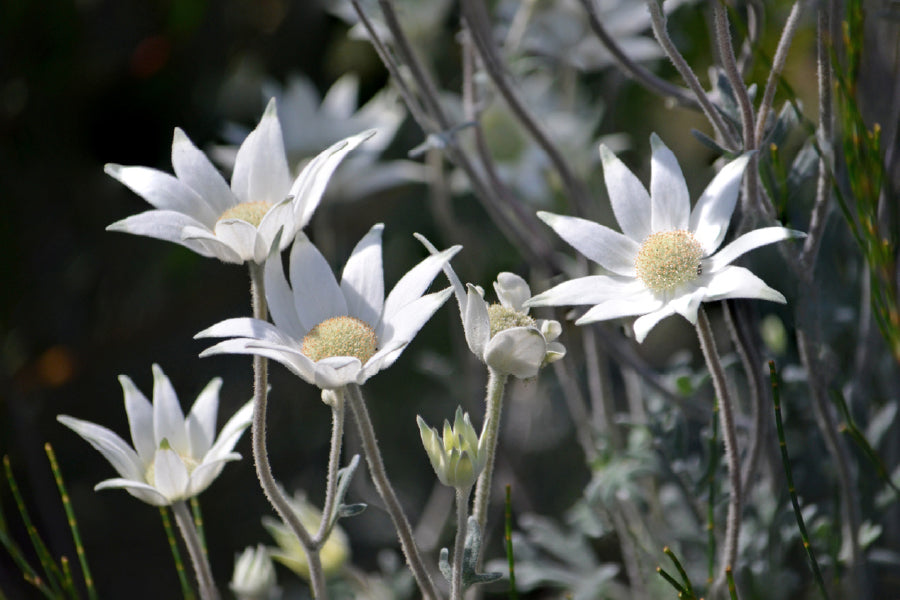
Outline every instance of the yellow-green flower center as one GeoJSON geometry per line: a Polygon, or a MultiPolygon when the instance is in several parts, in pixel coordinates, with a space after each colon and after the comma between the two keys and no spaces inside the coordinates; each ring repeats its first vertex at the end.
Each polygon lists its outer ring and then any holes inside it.
{"type": "Polygon", "coordinates": [[[524,327],[535,326],[535,320],[526,314],[500,304],[493,304],[488,307],[488,311],[490,326],[490,337],[492,338],[499,332],[515,327],[524,327]]]}
{"type": "Polygon", "coordinates": [[[317,325],[305,336],[302,342],[302,353],[315,362],[325,358],[340,356],[350,356],[358,358],[363,364],[375,353],[377,345],[377,338],[373,329],[366,323],[359,319],[349,316],[341,316],[328,319],[317,325]]]}
{"type": "Polygon", "coordinates": [[[700,261],[703,255],[703,248],[690,231],[683,230],[670,230],[653,233],[643,242],[635,259],[636,276],[653,292],[666,292],[674,289],[685,283],[695,280],[700,274],[700,261]]]}
{"type": "Polygon", "coordinates": [[[254,201],[241,203],[228,209],[219,217],[218,221],[229,219],[239,219],[258,227],[263,218],[272,207],[272,203],[261,201],[254,201]]]}

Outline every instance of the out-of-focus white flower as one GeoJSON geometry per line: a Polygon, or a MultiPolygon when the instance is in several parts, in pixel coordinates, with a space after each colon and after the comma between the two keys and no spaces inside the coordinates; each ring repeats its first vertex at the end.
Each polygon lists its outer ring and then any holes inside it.
{"type": "Polygon", "coordinates": [[[226,462],[241,459],[240,455],[232,451],[243,432],[250,425],[252,414],[252,401],[244,405],[224,426],[218,437],[214,434],[221,379],[215,377],[201,392],[186,419],[181,409],[177,396],[169,380],[160,367],[153,364],[154,383],[152,405],[127,376],[118,377],[123,389],[125,405],[134,449],[119,436],[105,427],[65,415],[58,415],[57,420],[79,434],[107,459],[121,477],[101,481],[94,489],[122,488],[139,499],[155,506],[164,506],[196,496],[205,490],[221,472],[226,462]]]}
{"type": "Polygon", "coordinates": [[[767,285],[747,269],[729,264],[742,255],[757,247],[806,234],[781,227],[768,227],[746,233],[717,252],[725,236],[737,200],[740,184],[749,156],[745,155],[726,165],[710,183],[691,211],[687,186],[675,156],[654,133],[651,137],[652,152],[650,194],[630,170],[607,148],[600,146],[606,184],[614,213],[623,233],[584,219],[541,212],[537,215],[575,249],[604,268],[609,275],[594,275],[567,281],[525,302],[526,306],[594,305],[575,324],[584,324],[621,317],[641,315],[633,324],[636,339],[640,342],[661,319],[676,313],[695,323],[700,302],[732,298],[756,298],[785,303],[784,296],[767,285]]]}
{"type": "Polygon", "coordinates": [[[487,450],[483,448],[478,435],[471,423],[469,416],[458,406],[453,426],[445,419],[442,438],[436,429],[429,427],[421,417],[417,416],[417,421],[422,441],[433,468],[441,483],[450,487],[467,489],[473,485],[484,468],[487,460],[487,450]]]}
{"type": "MultiPolygon", "coordinates": [[[[278,547],[269,547],[270,557],[286,566],[304,579],[309,579],[309,566],[307,556],[302,545],[290,528],[279,520],[272,517],[263,517],[263,524],[276,543],[278,547]]],[[[333,576],[340,571],[350,557],[350,547],[347,534],[335,523],[319,553],[325,577],[333,576]]],[[[314,532],[319,529],[322,517],[322,513],[306,499],[302,493],[297,493],[289,502],[293,510],[306,530],[314,532]]]]}
{"type": "Polygon", "coordinates": [[[196,337],[234,337],[204,351],[201,356],[226,353],[255,354],[278,361],[304,380],[327,390],[351,384],[361,384],[393,363],[426,322],[451,294],[450,289],[423,295],[439,271],[461,247],[456,246],[422,261],[403,276],[385,299],[384,290],[381,244],[383,225],[378,223],[357,244],[346,264],[339,284],[324,257],[301,231],[291,249],[289,287],[280,260],[268,260],[265,269],[266,296],[274,324],[251,318],[228,319],[198,333],[196,337]]]}
{"type": "MultiPolygon", "coordinates": [[[[500,273],[494,286],[499,303],[488,305],[483,298],[484,291],[480,288],[469,283],[466,290],[448,262],[444,269],[445,274],[453,287],[458,303],[467,343],[470,349],[479,359],[497,372],[523,379],[536,376],[540,368],[565,356],[566,351],[563,345],[554,341],[561,333],[560,323],[554,320],[536,320],[529,315],[524,303],[531,295],[530,287],[520,276],[507,272],[500,273]]],[[[424,236],[415,235],[432,253],[438,252],[424,236]]]]}
{"type": "Polygon", "coordinates": [[[233,574],[229,587],[239,600],[269,600],[277,597],[278,591],[275,569],[268,550],[264,545],[260,544],[256,547],[247,547],[241,554],[236,556],[233,574]]]}
{"type": "Polygon", "coordinates": [[[154,209],[113,223],[107,229],[162,239],[181,244],[201,255],[232,263],[263,262],[277,233],[282,230],[282,250],[293,238],[295,233],[309,222],[335,169],[349,152],[375,133],[368,131],[342,140],[315,157],[292,182],[285,153],[281,130],[274,99],[269,104],[257,128],[247,136],[236,155],[230,186],[209,160],[189,139],[181,129],[175,128],[172,150],[172,160],[175,176],[152,168],[107,164],[104,170],[153,205],[154,209]]]}

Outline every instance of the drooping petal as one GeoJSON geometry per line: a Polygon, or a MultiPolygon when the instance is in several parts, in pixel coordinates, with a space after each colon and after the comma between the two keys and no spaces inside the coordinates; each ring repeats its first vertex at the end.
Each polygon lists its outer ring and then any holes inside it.
{"type": "Polygon", "coordinates": [[[176,128],[173,135],[172,156],[172,163],[176,176],[203,199],[216,214],[220,215],[238,203],[228,184],[206,155],[197,148],[180,128],[176,128]]]}
{"type": "Polygon", "coordinates": [[[144,475],[142,462],[134,450],[120,437],[109,429],[99,425],[64,415],[58,415],[57,420],[78,434],[102,454],[105,458],[123,478],[143,481],[144,475]]]}
{"type": "MultiPolygon", "coordinates": [[[[401,311],[405,313],[407,305],[421,297],[436,276],[443,268],[444,264],[450,260],[461,248],[458,244],[436,255],[432,255],[424,259],[404,275],[397,283],[389,294],[385,301],[382,318],[382,322],[393,323],[401,311]]],[[[376,333],[387,330],[380,322],[376,328],[376,333]]]]}
{"type": "Polygon", "coordinates": [[[610,271],[619,275],[631,277],[635,276],[634,261],[639,249],[639,244],[631,238],[602,225],[589,220],[540,211],[536,214],[555,231],[560,237],[585,256],[610,271]]]}
{"type": "Polygon", "coordinates": [[[173,449],[159,448],[156,453],[154,464],[153,486],[164,496],[172,501],[181,500],[187,498],[187,491],[189,480],[188,470],[181,457],[173,449]]]}
{"type": "Polygon", "coordinates": [[[522,311],[524,307],[524,303],[531,297],[531,291],[527,282],[521,276],[508,272],[502,272],[498,274],[497,279],[494,285],[495,292],[502,305],[517,311],[522,311]]]}
{"type": "Polygon", "coordinates": [[[166,497],[155,488],[143,482],[124,478],[112,478],[98,483],[94,488],[95,492],[106,489],[123,489],[133,496],[144,502],[154,506],[168,506],[172,504],[172,500],[166,497]]]}
{"type": "Polygon", "coordinates": [[[362,369],[362,365],[358,358],[354,357],[328,357],[315,362],[314,381],[315,385],[322,389],[335,389],[343,387],[352,383],[360,383],[358,379],[362,369]]]}
{"type": "Polygon", "coordinates": [[[214,337],[244,337],[277,344],[288,345],[293,345],[297,342],[287,336],[277,327],[265,321],[247,317],[239,317],[222,321],[196,334],[194,339],[214,337]]]}
{"type": "Polygon", "coordinates": [[[729,298],[754,298],[782,303],[786,303],[785,297],[779,292],[770,287],[750,271],[742,267],[729,265],[712,274],[706,290],[706,300],[711,301],[729,298]]]}
{"type": "Polygon", "coordinates": [[[552,288],[527,300],[524,305],[528,307],[597,304],[613,298],[636,293],[646,287],[639,280],[597,275],[599,276],[587,276],[563,282],[552,288]]]}
{"type": "Polygon", "coordinates": [[[132,440],[137,453],[145,467],[152,461],[156,448],[156,443],[154,435],[153,416],[153,411],[151,403],[137,388],[129,377],[121,374],[118,379],[123,390],[124,401],[132,440]]]}
{"type": "Polygon", "coordinates": [[[274,98],[269,103],[259,124],[247,137],[237,152],[231,186],[234,193],[241,202],[266,202],[275,204],[287,198],[291,182],[286,158],[281,127],[277,115],[277,108],[274,98]]]}
{"type": "Polygon", "coordinates": [[[116,231],[168,241],[182,245],[199,254],[206,257],[212,257],[217,255],[208,248],[195,240],[184,237],[184,231],[191,229],[199,231],[207,231],[204,225],[193,217],[171,210],[149,210],[126,218],[113,223],[106,227],[106,231],[116,231]]]}
{"type": "Polygon", "coordinates": [[[209,451],[215,438],[215,430],[219,399],[219,393],[222,383],[222,378],[213,378],[201,392],[194,403],[185,421],[190,451],[189,456],[200,459],[209,451]]]}
{"type": "Polygon", "coordinates": [[[737,199],[743,175],[751,154],[747,153],[727,164],[711,181],[699,199],[691,212],[689,228],[703,247],[705,256],[711,255],[720,245],[726,234],[737,199]]]}
{"type": "Polygon", "coordinates": [[[186,226],[182,229],[181,234],[182,243],[190,248],[189,244],[198,246],[203,249],[206,255],[215,257],[224,262],[235,264],[243,264],[246,260],[240,256],[236,250],[223,240],[217,237],[215,233],[203,227],[186,226]]]}
{"type": "Polygon", "coordinates": [[[485,347],[490,339],[490,322],[487,304],[474,286],[470,284],[468,286],[467,307],[464,319],[464,327],[465,337],[470,350],[480,359],[484,360],[485,347]]]}
{"type": "Polygon", "coordinates": [[[642,343],[651,330],[662,320],[667,317],[676,313],[671,306],[667,304],[658,310],[649,313],[640,317],[634,321],[633,326],[636,342],[642,343]]]}
{"type": "Polygon", "coordinates": [[[713,273],[719,270],[750,250],[786,239],[804,237],[805,233],[781,227],[768,227],[751,231],[739,237],[728,244],[715,254],[703,261],[703,272],[713,273]]]}
{"type": "Polygon", "coordinates": [[[484,357],[485,363],[496,371],[522,379],[536,376],[542,364],[547,348],[546,341],[539,331],[532,327],[515,327],[497,333],[486,346],[484,357]]]}
{"type": "Polygon", "coordinates": [[[299,228],[305,227],[310,220],[321,199],[328,182],[335,170],[346,155],[375,133],[375,130],[369,130],[357,135],[349,137],[333,145],[312,159],[301,172],[290,187],[289,195],[294,197],[295,216],[299,228]]]}
{"type": "Polygon", "coordinates": [[[644,290],[630,296],[609,299],[594,306],[576,321],[576,326],[594,322],[629,316],[642,315],[659,309],[665,303],[648,290],[644,290]]]}
{"type": "Polygon", "coordinates": [[[384,305],[384,284],[382,260],[382,247],[381,238],[384,226],[379,223],[372,227],[355,247],[343,270],[340,286],[347,304],[348,314],[370,324],[378,324],[384,305]]]}
{"type": "MultiPolygon", "coordinates": [[[[606,146],[600,144],[600,155],[603,167],[604,178],[614,214],[624,234],[634,241],[640,243],[652,233],[651,224],[651,198],[646,189],[637,177],[606,146]]],[[[569,240],[560,233],[564,239],[569,240]]],[[[586,255],[594,261],[593,257],[586,255]]]]}
{"type": "Polygon", "coordinates": [[[151,168],[139,166],[125,166],[109,163],[104,168],[105,172],[125,185],[156,208],[162,210],[172,210],[192,217],[207,226],[211,226],[219,216],[205,200],[183,182],[170,174],[151,168]]]}
{"type": "Polygon", "coordinates": [[[215,226],[215,234],[217,238],[232,249],[244,262],[251,261],[261,264],[265,261],[268,252],[268,248],[254,225],[240,219],[225,219],[217,222],[215,226]]]}
{"type": "Polygon", "coordinates": [[[187,435],[185,428],[184,416],[175,391],[169,379],[158,365],[154,364],[152,368],[154,380],[153,399],[153,418],[155,442],[157,449],[164,438],[173,449],[180,454],[187,455],[189,451],[187,435]]]}
{"type": "Polygon", "coordinates": [[[307,331],[329,318],[348,314],[346,301],[330,267],[325,259],[319,251],[301,231],[295,239],[290,256],[290,279],[294,297],[294,306],[300,322],[307,331]]]}
{"type": "Polygon", "coordinates": [[[651,136],[652,157],[651,162],[651,227],[653,232],[672,230],[685,230],[689,227],[690,209],[690,197],[686,182],[679,164],[675,156],[654,132],[651,136]]]}
{"type": "Polygon", "coordinates": [[[199,356],[204,357],[220,354],[249,354],[261,356],[277,361],[286,367],[294,374],[308,382],[314,384],[313,363],[296,349],[248,338],[237,338],[223,341],[201,352],[199,356]]]}

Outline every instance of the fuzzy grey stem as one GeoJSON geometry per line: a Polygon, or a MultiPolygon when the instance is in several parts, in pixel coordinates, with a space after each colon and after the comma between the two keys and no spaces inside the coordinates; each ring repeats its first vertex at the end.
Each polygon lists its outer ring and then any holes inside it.
{"type": "Polygon", "coordinates": [[[731,489],[727,516],[725,540],[718,580],[719,585],[724,581],[726,568],[737,570],[737,553],[741,522],[741,509],[742,499],[741,476],[732,404],[725,374],[716,346],[712,329],[704,308],[700,306],[698,313],[698,320],[696,326],[702,352],[710,372],[720,407],[719,413],[725,451],[724,455],[728,469],[729,484],[731,489]]]}
{"type": "MultiPolygon", "coordinates": [[[[255,354],[253,358],[254,382],[254,410],[251,428],[252,448],[257,475],[265,495],[282,520],[289,526],[303,546],[307,555],[313,597],[318,600],[327,600],[328,596],[320,556],[310,535],[305,529],[274,479],[268,457],[266,438],[266,421],[268,382],[267,359],[255,354]]],[[[252,305],[254,319],[266,320],[268,313],[264,287],[263,266],[252,262],[250,268],[252,305]]]]}
{"type": "Polygon", "coordinates": [[[351,384],[347,389],[350,407],[355,419],[372,480],[392,520],[408,564],[415,578],[420,591],[427,600],[439,600],[441,596],[424,565],[409,522],[405,514],[387,475],[372,423],[359,387],[351,384]]]}
{"type": "Polygon", "coordinates": [[[754,113],[747,87],[741,75],[734,52],[726,9],[722,2],[718,0],[712,0],[714,16],[716,42],[719,56],[727,78],[737,99],[740,111],[743,137],[744,151],[756,149],[756,137],[754,133],[754,113]]]}
{"type": "Polygon", "coordinates": [[[471,485],[464,488],[456,488],[457,527],[452,560],[452,574],[450,592],[450,600],[462,600],[464,591],[462,583],[463,557],[467,530],[468,502],[471,491],[471,485]]]}
{"type": "Polygon", "coordinates": [[[207,556],[203,551],[200,539],[187,505],[183,500],[173,503],[172,507],[177,525],[187,548],[198,582],[201,600],[219,600],[220,595],[214,581],[210,565],[207,556]]]}
{"type": "Polygon", "coordinates": [[[323,391],[323,397],[327,393],[332,395],[332,433],[330,445],[329,460],[327,469],[326,490],[325,499],[323,507],[323,517],[318,530],[312,540],[318,549],[324,543],[331,530],[329,520],[334,508],[336,483],[341,454],[344,427],[344,404],[345,388],[340,388],[335,390],[323,391]]]}
{"type": "Polygon", "coordinates": [[[612,449],[619,450],[624,447],[623,439],[615,420],[615,407],[610,389],[605,389],[604,383],[609,381],[608,372],[605,362],[605,357],[601,357],[597,350],[596,334],[594,329],[590,327],[581,328],[588,383],[588,388],[591,400],[592,411],[596,420],[596,427],[607,436],[612,449]]]}
{"type": "Polygon", "coordinates": [[[659,0],[647,0],[647,5],[650,13],[652,29],[657,40],[666,54],[695,96],[700,104],[701,108],[723,142],[730,150],[735,151],[739,148],[739,144],[735,137],[709,99],[699,80],[682,55],[678,51],[667,32],[666,18],[661,8],[659,0]]]}
{"type": "Polygon", "coordinates": [[[492,477],[495,464],[496,449],[498,444],[503,397],[508,376],[489,368],[489,377],[486,394],[486,412],[480,444],[484,444],[487,454],[485,467],[477,481],[473,511],[473,515],[477,520],[479,528],[484,532],[487,520],[487,511],[491,495],[492,477]]]}
{"type": "Polygon", "coordinates": [[[699,102],[686,90],[660,78],[641,65],[632,61],[602,24],[597,11],[596,0],[580,0],[588,15],[590,26],[605,47],[616,60],[624,72],[648,90],[661,96],[670,98],[676,101],[679,105],[698,110],[700,109],[699,102]]]}
{"type": "Polygon", "coordinates": [[[511,111],[540,147],[545,152],[559,174],[563,184],[572,200],[575,213],[582,215],[588,214],[587,207],[587,192],[583,184],[576,176],[559,150],[530,112],[509,82],[505,68],[497,53],[491,34],[490,23],[485,11],[487,7],[479,0],[462,0],[461,5],[463,16],[472,35],[472,39],[484,66],[495,86],[503,97],[511,111]]]}

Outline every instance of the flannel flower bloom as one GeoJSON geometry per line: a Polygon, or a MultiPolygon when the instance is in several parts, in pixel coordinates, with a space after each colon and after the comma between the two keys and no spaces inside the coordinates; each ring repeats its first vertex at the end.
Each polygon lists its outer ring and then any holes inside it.
{"type": "Polygon", "coordinates": [[[236,153],[230,187],[209,159],[189,139],[181,129],[175,128],[172,149],[172,160],[175,176],[147,167],[106,164],[105,171],[154,206],[154,210],[131,216],[110,225],[107,229],[162,239],[178,243],[206,257],[216,257],[228,263],[263,262],[278,231],[283,229],[282,250],[310,220],[334,171],[347,154],[375,132],[369,131],[341,140],[312,159],[292,183],[274,99],[269,104],[258,126],[247,137],[236,153]]]}
{"type": "Polygon", "coordinates": [[[215,378],[201,391],[186,419],[181,409],[177,396],[169,380],[160,367],[153,364],[154,386],[152,404],[124,374],[120,378],[134,449],[119,436],[105,427],[65,415],[58,415],[57,420],[79,434],[104,456],[121,476],[100,482],[94,489],[122,488],[137,498],[154,506],[165,506],[196,496],[205,490],[221,472],[226,462],[241,459],[240,455],[232,451],[243,432],[250,425],[252,414],[252,401],[244,405],[224,426],[217,438],[215,434],[215,424],[218,408],[221,379],[215,378]]]}
{"type": "Polygon", "coordinates": [[[425,259],[403,276],[385,299],[384,292],[381,243],[383,224],[376,224],[357,244],[345,266],[340,284],[335,278],[325,258],[302,232],[298,233],[292,247],[290,259],[290,287],[286,281],[280,259],[266,261],[264,278],[267,302],[274,325],[251,317],[225,320],[199,333],[196,337],[232,337],[204,351],[201,356],[226,353],[255,354],[278,361],[302,379],[323,389],[335,389],[351,384],[361,384],[393,363],[425,323],[450,295],[450,289],[423,295],[441,268],[461,248],[457,246],[425,259]]]}
{"type": "MultiPolygon", "coordinates": [[[[468,283],[465,289],[449,263],[444,266],[444,271],[454,290],[457,299],[466,340],[471,352],[489,367],[500,373],[524,379],[536,376],[540,368],[565,356],[566,351],[563,345],[554,341],[561,333],[560,323],[554,320],[536,320],[528,314],[529,310],[524,304],[532,294],[526,281],[516,274],[505,272],[499,273],[493,287],[500,303],[488,305],[483,298],[484,293],[481,288],[468,283]]],[[[423,236],[416,234],[417,239],[433,254],[437,253],[436,248],[423,236]]]]}
{"type": "Polygon", "coordinates": [[[639,180],[613,153],[601,145],[600,150],[606,184],[615,217],[623,230],[621,234],[596,222],[539,211],[538,216],[569,244],[610,273],[579,278],[564,282],[528,300],[525,306],[594,305],[575,323],[579,325],[621,317],[641,315],[633,324],[636,339],[640,343],[660,320],[677,312],[695,324],[700,303],[731,298],[756,298],[784,303],[786,298],[748,270],[730,264],[740,256],[757,247],[806,234],[781,227],[767,227],[748,232],[719,250],[730,222],[749,155],[744,155],[726,165],[714,178],[691,210],[687,186],[674,154],[653,133],[650,194],[639,180]]]}

